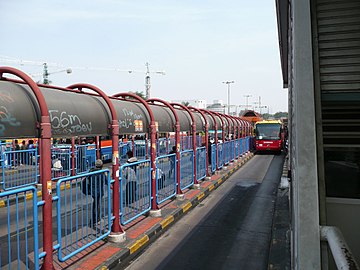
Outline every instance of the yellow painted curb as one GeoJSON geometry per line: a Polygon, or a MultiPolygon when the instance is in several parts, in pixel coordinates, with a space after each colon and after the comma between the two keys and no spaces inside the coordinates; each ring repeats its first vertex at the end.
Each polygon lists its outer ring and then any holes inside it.
{"type": "Polygon", "coordinates": [[[211,191],[215,188],[214,184],[213,184],[209,186],[209,191],[211,191]]]}
{"type": "Polygon", "coordinates": [[[67,185],[62,185],[60,186],[60,190],[64,190],[66,186],[67,190],[68,189],[72,186],[71,185],[70,183],[65,184],[67,185]]]}
{"type": "Polygon", "coordinates": [[[174,221],[174,215],[173,217],[172,215],[168,217],[160,222],[161,225],[163,229],[164,229],[174,221]]]}
{"type": "Polygon", "coordinates": [[[5,202],[4,201],[0,201],[0,207],[5,207],[5,202]]]}
{"type": "Polygon", "coordinates": [[[197,199],[200,201],[205,195],[203,192],[197,196],[197,199]]]}
{"type": "Polygon", "coordinates": [[[221,179],[220,179],[216,182],[220,185],[223,181],[222,177],[221,179]]]}
{"type": "Polygon", "coordinates": [[[191,202],[190,202],[186,203],[186,204],[181,206],[182,210],[183,208],[183,213],[184,213],[190,209],[192,205],[191,202]]]}
{"type": "Polygon", "coordinates": [[[149,237],[146,235],[144,235],[141,239],[137,240],[133,245],[129,247],[130,253],[131,254],[133,254],[135,252],[145,244],[149,241],[149,237]]]}

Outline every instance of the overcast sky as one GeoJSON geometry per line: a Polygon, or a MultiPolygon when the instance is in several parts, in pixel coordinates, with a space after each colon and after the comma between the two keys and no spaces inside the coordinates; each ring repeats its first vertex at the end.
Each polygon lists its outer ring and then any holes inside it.
{"type": "MultiPolygon", "coordinates": [[[[167,100],[196,99],[205,99],[208,103],[220,99],[227,103],[227,87],[222,81],[236,81],[231,86],[231,105],[245,105],[246,101],[245,95],[252,95],[248,99],[248,104],[252,105],[261,97],[261,105],[270,106],[270,113],[287,110],[287,91],[282,88],[281,74],[276,21],[275,0],[208,0],[204,1],[142,0],[74,0],[70,1],[44,0],[0,0],[0,59],[28,60],[40,63],[37,65],[25,64],[21,66],[0,61],[0,65],[9,65],[35,75],[42,73],[42,62],[49,62],[49,72],[57,72],[61,67],[100,68],[99,71],[74,69],[71,75],[64,72],[54,73],[49,77],[53,84],[61,86],[84,82],[98,86],[109,95],[116,93],[131,91],[144,91],[145,63],[150,62],[150,71],[165,71],[167,75],[151,74],[151,96],[167,100]],[[124,71],[107,70],[107,68],[140,71],[130,74],[124,71]]],[[[41,80],[40,76],[34,80],[41,80]]]]}

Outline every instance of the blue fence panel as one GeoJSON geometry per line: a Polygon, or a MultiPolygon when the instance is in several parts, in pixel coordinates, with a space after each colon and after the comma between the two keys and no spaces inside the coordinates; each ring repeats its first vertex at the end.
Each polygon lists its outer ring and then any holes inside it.
{"type": "Polygon", "coordinates": [[[218,159],[218,164],[217,166],[219,169],[223,167],[224,162],[223,155],[223,143],[218,143],[218,153],[217,151],[218,159]]]}
{"type": "Polygon", "coordinates": [[[169,140],[169,151],[171,151],[171,150],[175,145],[176,147],[176,141],[174,137],[170,137],[169,140]]]}
{"type": "Polygon", "coordinates": [[[129,163],[122,165],[120,169],[120,218],[121,224],[125,225],[133,220],[149,211],[151,208],[151,164],[150,160],[138,161],[140,162],[129,163]]]}
{"type": "Polygon", "coordinates": [[[70,146],[62,147],[58,147],[58,146],[51,149],[52,175],[52,180],[56,180],[61,178],[70,176],[71,174],[71,148],[70,146]]]}
{"type": "Polygon", "coordinates": [[[203,136],[199,135],[197,135],[196,138],[196,146],[198,147],[202,147],[203,145],[203,136]]]}
{"type": "Polygon", "coordinates": [[[192,145],[192,136],[182,136],[180,137],[181,149],[184,150],[191,150],[193,148],[192,145]]]}
{"type": "Polygon", "coordinates": [[[244,137],[240,139],[242,140],[242,142],[241,146],[242,144],[242,150],[241,154],[243,155],[246,151],[246,138],[244,137]]]}
{"type": "Polygon", "coordinates": [[[167,138],[159,138],[156,143],[157,145],[157,156],[161,156],[166,155],[169,153],[169,149],[172,149],[170,148],[169,147],[169,142],[167,138]]]}
{"type": "Polygon", "coordinates": [[[144,140],[138,140],[134,141],[134,151],[135,149],[134,156],[139,160],[145,160],[146,158],[146,141],[144,140]]]}
{"type": "Polygon", "coordinates": [[[223,163],[224,165],[228,165],[230,161],[230,143],[227,141],[223,143],[223,163]]]}
{"type": "Polygon", "coordinates": [[[101,148],[101,159],[104,161],[111,160],[112,158],[112,146],[104,146],[102,147],[101,148]]]}
{"type": "Polygon", "coordinates": [[[93,144],[89,144],[87,145],[76,145],[75,148],[76,171],[76,174],[80,174],[88,172],[89,170],[95,166],[96,156],[96,152],[95,145],[93,144]]]}
{"type": "Polygon", "coordinates": [[[211,146],[211,161],[210,159],[211,163],[210,161],[211,167],[211,171],[214,173],[216,169],[216,146],[217,145],[213,144],[211,146]]]}
{"type": "Polygon", "coordinates": [[[78,176],[74,176],[60,179],[57,183],[57,196],[53,196],[53,200],[57,201],[57,225],[58,243],[55,249],[58,249],[58,257],[59,261],[63,262],[104,238],[110,234],[112,216],[111,212],[110,170],[99,170],[78,176]]]}
{"type": "Polygon", "coordinates": [[[248,137],[250,136],[246,137],[246,145],[245,150],[246,152],[249,151],[250,147],[250,137],[248,137]]]}
{"type": "Polygon", "coordinates": [[[170,198],[176,195],[176,154],[166,155],[167,156],[158,157],[156,160],[156,180],[157,178],[156,187],[156,193],[157,195],[156,200],[158,205],[170,198]]]}
{"type": "Polygon", "coordinates": [[[235,154],[235,148],[234,150],[235,146],[235,141],[233,140],[231,141],[230,142],[230,161],[232,161],[236,158],[234,156],[235,154]]]}
{"type": "Polygon", "coordinates": [[[39,181],[39,169],[37,149],[26,150],[8,151],[2,152],[1,157],[2,181],[1,181],[3,189],[7,190],[34,184],[39,181]]]}
{"type": "Polygon", "coordinates": [[[235,158],[237,159],[239,157],[240,153],[239,139],[236,139],[235,142],[235,158]]]}
{"type": "Polygon", "coordinates": [[[197,158],[196,159],[196,165],[197,179],[198,181],[201,180],[206,177],[206,157],[207,159],[206,152],[206,147],[199,147],[201,148],[197,148],[196,153],[197,158]]]}
{"type": "Polygon", "coordinates": [[[3,228],[0,235],[1,239],[0,244],[0,269],[39,269],[39,258],[38,213],[37,190],[31,186],[26,187],[0,193],[0,199],[4,201],[5,206],[0,208],[0,212],[2,219],[3,228]]]}
{"type": "Polygon", "coordinates": [[[180,153],[180,189],[182,190],[187,188],[194,184],[194,155],[193,150],[185,150],[180,153]]]}
{"type": "Polygon", "coordinates": [[[5,158],[3,155],[5,152],[13,151],[14,150],[11,143],[1,142],[0,140],[0,150],[1,158],[0,156],[1,167],[10,168],[13,166],[15,166],[12,159],[10,159],[10,157],[5,158]]]}
{"type": "Polygon", "coordinates": [[[121,164],[125,164],[128,159],[127,154],[128,151],[131,150],[132,150],[132,143],[130,142],[119,142],[119,163],[121,164]]]}

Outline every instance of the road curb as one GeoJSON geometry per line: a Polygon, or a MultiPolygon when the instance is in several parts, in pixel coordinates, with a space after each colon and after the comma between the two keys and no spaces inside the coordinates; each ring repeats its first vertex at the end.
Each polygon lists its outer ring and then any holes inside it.
{"type": "Polygon", "coordinates": [[[138,255],[177,221],[203,201],[206,198],[232,175],[255,155],[252,153],[248,153],[237,161],[231,169],[226,171],[221,171],[221,176],[213,183],[204,188],[200,188],[200,193],[184,202],[181,204],[169,214],[165,216],[156,224],[135,239],[123,246],[120,244],[116,245],[122,249],[110,258],[101,264],[95,269],[99,270],[119,268],[119,264],[124,264],[123,267],[126,267],[127,263],[138,255]]]}

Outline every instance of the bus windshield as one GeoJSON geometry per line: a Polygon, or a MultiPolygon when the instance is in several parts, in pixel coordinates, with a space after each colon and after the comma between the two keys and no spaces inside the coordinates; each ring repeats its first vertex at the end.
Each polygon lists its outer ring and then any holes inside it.
{"type": "Polygon", "coordinates": [[[270,123],[266,124],[257,124],[256,127],[255,131],[256,139],[265,140],[279,140],[281,135],[280,133],[281,131],[281,126],[280,124],[270,123]]]}

